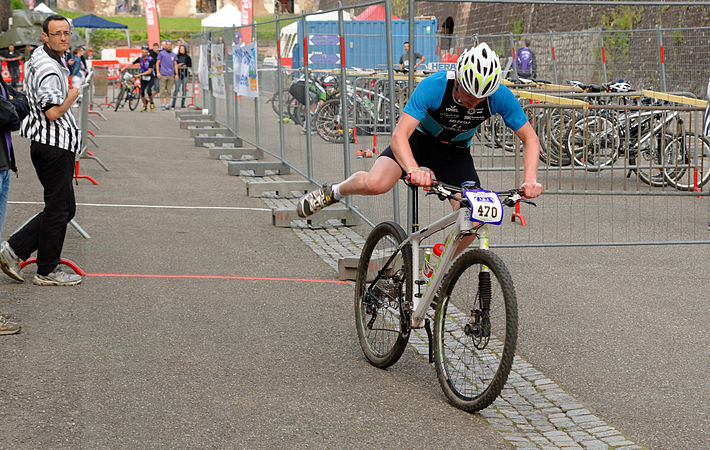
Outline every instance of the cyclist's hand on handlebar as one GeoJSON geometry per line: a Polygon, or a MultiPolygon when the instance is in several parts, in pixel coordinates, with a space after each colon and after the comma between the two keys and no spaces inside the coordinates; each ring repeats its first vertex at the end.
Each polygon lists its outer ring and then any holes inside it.
{"type": "Polygon", "coordinates": [[[411,167],[407,169],[407,173],[406,180],[412,184],[426,188],[430,187],[436,180],[433,173],[430,169],[426,168],[415,167],[411,167]]]}
{"type": "Polygon", "coordinates": [[[542,194],[542,185],[536,182],[525,182],[521,185],[520,190],[522,191],[523,195],[526,199],[529,199],[537,197],[542,194]]]}

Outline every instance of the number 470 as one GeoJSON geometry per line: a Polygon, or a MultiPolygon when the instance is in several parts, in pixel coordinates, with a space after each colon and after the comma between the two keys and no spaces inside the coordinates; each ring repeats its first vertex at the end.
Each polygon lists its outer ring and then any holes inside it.
{"type": "Polygon", "coordinates": [[[487,217],[496,218],[498,214],[498,211],[497,207],[493,206],[484,205],[480,205],[478,209],[478,213],[480,217],[487,217]]]}

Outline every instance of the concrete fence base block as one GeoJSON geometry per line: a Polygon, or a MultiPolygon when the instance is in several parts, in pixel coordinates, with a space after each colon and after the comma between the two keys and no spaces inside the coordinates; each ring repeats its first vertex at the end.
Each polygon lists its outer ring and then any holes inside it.
{"type": "MultiPolygon", "coordinates": [[[[338,260],[338,269],[339,279],[342,280],[356,281],[359,262],[359,257],[345,257],[338,260]]],[[[383,257],[379,258],[372,258],[368,265],[367,276],[366,280],[370,282],[374,280],[377,274],[386,263],[389,257],[383,257]]]]}
{"type": "Polygon", "coordinates": [[[180,120],[180,128],[185,129],[205,127],[218,127],[222,125],[213,120],[180,120]]]}
{"type": "Polygon", "coordinates": [[[209,147],[209,156],[211,159],[232,160],[243,160],[245,155],[257,160],[263,159],[263,150],[255,148],[239,147],[209,147]]]}
{"type": "Polygon", "coordinates": [[[246,182],[247,194],[250,197],[261,197],[266,193],[275,192],[277,197],[281,197],[284,198],[293,196],[291,192],[297,192],[299,197],[300,196],[318,187],[317,185],[311,182],[298,180],[288,181],[284,180],[282,181],[250,181],[246,182]]]}
{"type": "Polygon", "coordinates": [[[272,225],[279,227],[290,227],[292,222],[296,220],[305,220],[309,225],[320,226],[327,225],[330,220],[335,220],[339,221],[346,226],[353,226],[361,224],[361,218],[351,210],[343,206],[334,205],[323,209],[305,219],[298,216],[295,208],[272,208],[272,225]]]}
{"type": "Polygon", "coordinates": [[[242,170],[253,171],[254,176],[266,176],[266,170],[276,171],[279,174],[290,174],[290,167],[284,163],[277,161],[231,161],[226,164],[228,164],[228,175],[239,176],[242,170]]]}
{"type": "Polygon", "coordinates": [[[229,136],[233,136],[233,133],[229,129],[221,127],[198,127],[194,128],[188,128],[191,138],[199,135],[208,136],[214,136],[218,135],[229,136]]]}
{"type": "Polygon", "coordinates": [[[204,115],[198,111],[175,111],[175,117],[181,120],[213,120],[214,118],[211,114],[204,115]]]}
{"type": "Polygon", "coordinates": [[[212,147],[217,147],[226,144],[231,144],[235,147],[242,147],[242,139],[235,136],[194,136],[195,146],[206,147],[210,147],[206,144],[212,144],[212,147]]]}

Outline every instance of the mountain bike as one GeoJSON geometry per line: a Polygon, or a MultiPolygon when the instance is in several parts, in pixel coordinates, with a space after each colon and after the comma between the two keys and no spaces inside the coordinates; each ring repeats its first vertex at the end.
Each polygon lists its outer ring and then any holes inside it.
{"type": "Polygon", "coordinates": [[[124,100],[128,103],[129,109],[134,112],[141,98],[140,83],[139,79],[130,73],[125,71],[121,78],[121,87],[118,95],[115,101],[115,106],[114,111],[118,110],[124,100]]]}
{"type": "MultiPolygon", "coordinates": [[[[429,361],[434,363],[441,388],[450,402],[461,410],[476,411],[488,407],[499,395],[508,377],[514,357],[517,338],[517,302],[511,275],[501,259],[488,249],[488,225],[500,225],[503,215],[503,205],[512,206],[519,202],[533,203],[523,198],[520,190],[495,192],[478,189],[472,184],[457,187],[435,182],[426,194],[461,203],[460,208],[418,231],[416,225],[409,236],[396,222],[384,222],[377,225],[366,239],[358,265],[354,303],[357,333],[362,351],[369,362],[376,367],[385,368],[397,362],[406,347],[412,329],[425,328],[429,342],[429,361]],[[452,226],[437,264],[429,278],[421,274],[419,256],[421,242],[436,233],[452,226]],[[456,251],[463,237],[476,235],[480,248],[467,250],[457,257],[456,251]],[[427,312],[430,306],[434,308],[434,328],[432,332],[427,312]]],[[[417,224],[417,188],[411,185],[414,214],[413,223],[417,224]]]]}

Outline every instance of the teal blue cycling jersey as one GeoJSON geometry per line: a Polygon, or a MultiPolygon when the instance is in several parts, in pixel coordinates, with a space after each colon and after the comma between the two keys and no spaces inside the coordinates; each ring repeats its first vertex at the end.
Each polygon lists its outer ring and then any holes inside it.
{"type": "Polygon", "coordinates": [[[468,109],[455,101],[452,94],[455,76],[454,72],[446,71],[440,71],[420,81],[403,111],[421,122],[417,128],[423,132],[434,137],[441,142],[462,147],[468,147],[477,127],[488,118],[496,114],[500,114],[507,126],[516,132],[528,121],[519,102],[508,88],[502,85],[491,95],[474,108],[468,109]]]}

